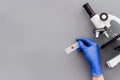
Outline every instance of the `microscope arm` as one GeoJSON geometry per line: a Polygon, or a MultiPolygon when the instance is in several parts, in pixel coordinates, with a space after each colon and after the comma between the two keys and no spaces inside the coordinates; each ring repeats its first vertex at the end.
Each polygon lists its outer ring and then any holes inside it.
{"type": "Polygon", "coordinates": [[[108,13],[108,18],[105,22],[104,20],[104,24],[108,27],[106,28],[110,28],[111,26],[110,22],[113,20],[114,21],[118,23],[119,25],[120,23],[120,18],[117,17],[113,15],[109,14],[108,13]]]}

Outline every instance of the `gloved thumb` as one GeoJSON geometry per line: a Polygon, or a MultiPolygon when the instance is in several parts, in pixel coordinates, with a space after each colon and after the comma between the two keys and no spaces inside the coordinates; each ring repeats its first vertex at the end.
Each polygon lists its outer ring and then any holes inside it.
{"type": "Polygon", "coordinates": [[[83,50],[83,49],[87,48],[85,44],[80,40],[78,42],[79,48],[83,50]]]}

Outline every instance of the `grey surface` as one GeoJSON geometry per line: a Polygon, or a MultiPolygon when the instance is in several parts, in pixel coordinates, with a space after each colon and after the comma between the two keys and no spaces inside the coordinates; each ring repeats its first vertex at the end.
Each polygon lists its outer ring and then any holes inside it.
{"type": "MultiPolygon", "coordinates": [[[[71,55],[67,55],[64,50],[64,49],[70,45],[75,42],[75,38],[80,36],[81,37],[87,37],[98,42],[100,45],[104,42],[103,39],[97,40],[95,39],[93,33],[92,35],[93,26],[90,21],[88,16],[82,7],[83,3],[89,2],[94,9],[97,13],[106,12],[113,14],[119,17],[120,17],[120,4],[119,0],[103,0],[105,1],[99,0],[0,0],[0,80],[90,80],[91,78],[88,64],[84,58],[84,56],[75,52],[71,55]]],[[[103,51],[101,51],[101,55],[102,63],[104,71],[105,80],[119,80],[120,76],[120,65],[119,65],[113,69],[109,69],[105,64],[105,61],[109,60],[112,56],[117,54],[112,54],[112,50],[110,46],[103,51]]],[[[120,30],[119,25],[113,23],[114,27],[116,26],[117,33],[120,30]]]]}

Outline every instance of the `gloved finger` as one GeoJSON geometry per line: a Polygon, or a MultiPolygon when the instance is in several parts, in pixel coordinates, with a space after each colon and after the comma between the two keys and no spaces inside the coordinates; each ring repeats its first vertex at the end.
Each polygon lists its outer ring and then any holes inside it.
{"type": "Polygon", "coordinates": [[[83,42],[79,40],[78,43],[80,49],[84,49],[88,47],[83,43],[83,42]]]}
{"type": "Polygon", "coordinates": [[[95,44],[92,40],[85,38],[78,38],[75,40],[79,41],[79,40],[83,41],[84,44],[89,47],[90,46],[94,44],[95,44]]]}
{"type": "Polygon", "coordinates": [[[77,50],[79,52],[81,52],[80,46],[77,50]]]}

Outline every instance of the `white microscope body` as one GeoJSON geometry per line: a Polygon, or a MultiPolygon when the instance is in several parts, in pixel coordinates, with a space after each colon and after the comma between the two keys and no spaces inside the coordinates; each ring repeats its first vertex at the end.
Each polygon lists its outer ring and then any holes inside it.
{"type": "MultiPolygon", "coordinates": [[[[105,13],[101,13],[100,15],[95,13],[88,3],[87,3],[84,5],[83,6],[88,14],[89,14],[91,22],[92,22],[95,28],[94,33],[95,33],[95,37],[98,38],[101,36],[99,35],[105,35],[106,38],[109,38],[111,36],[114,38],[116,37],[117,36],[117,38],[116,39],[113,39],[114,40],[120,40],[119,38],[118,38],[119,36],[120,37],[119,35],[118,37],[116,33],[113,33],[111,29],[111,24],[109,23],[113,20],[118,23],[120,24],[120,18],[117,17],[113,15],[105,13]],[[108,34],[108,30],[109,32],[111,34],[108,34]]],[[[120,64],[120,55],[117,56],[110,60],[106,62],[108,66],[108,67],[112,68],[115,67],[119,62],[120,64]]],[[[68,54],[77,49],[78,47],[79,49],[79,46],[77,42],[75,43],[69,47],[65,49],[66,53],[68,54]]],[[[110,41],[112,42],[114,41],[110,41]]]]}

